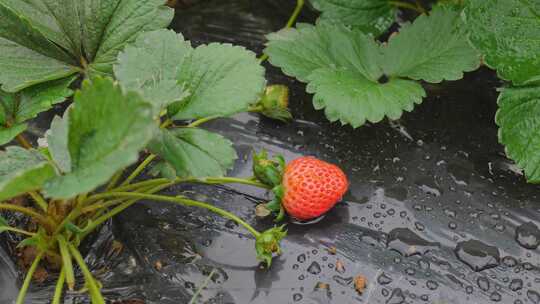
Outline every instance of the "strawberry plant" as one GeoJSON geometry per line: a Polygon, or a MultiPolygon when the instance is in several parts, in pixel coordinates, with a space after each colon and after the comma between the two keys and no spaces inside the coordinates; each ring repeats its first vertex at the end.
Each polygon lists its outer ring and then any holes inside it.
{"type": "Polygon", "coordinates": [[[105,222],[140,200],[159,201],[206,209],[240,224],[254,237],[256,256],[270,266],[273,256],[281,252],[280,241],[287,234],[282,225],[260,232],[236,215],[207,203],[180,196],[171,197],[159,194],[161,190],[183,183],[225,184],[238,183],[268,189],[268,185],[254,177],[246,178],[224,177],[237,157],[231,141],[218,134],[199,127],[207,121],[245,111],[257,112],[282,120],[291,118],[287,109],[288,91],[284,86],[266,86],[264,70],[255,54],[239,46],[215,43],[194,47],[180,35],[165,29],[172,17],[172,11],[160,1],[111,0],[103,1],[86,0],[81,2],[39,0],[27,2],[0,0],[0,14],[5,21],[0,27],[0,146],[15,141],[20,145],[9,145],[0,152],[0,210],[20,213],[29,217],[36,225],[17,227],[9,225],[7,220],[0,218],[0,232],[14,232],[26,237],[17,246],[35,248],[36,253],[26,274],[16,304],[23,303],[33,277],[40,264],[61,265],[52,303],[61,303],[64,286],[71,290],[79,288],[88,292],[92,303],[105,303],[100,284],[90,271],[79,249],[80,245],[105,222]],[[70,97],[72,102],[62,116],[55,117],[39,146],[33,146],[24,135],[28,121],[70,97]],[[84,276],[84,285],[77,282],[74,274],[77,267],[84,276]],[[14,200],[20,197],[30,198],[26,204],[16,204],[14,200]],[[148,172],[156,178],[141,179],[142,172],[148,172]],[[75,79],[80,79],[81,86],[77,86],[75,79]]]}
{"type": "Polygon", "coordinates": [[[498,102],[499,108],[495,120],[499,128],[499,141],[505,145],[507,154],[525,173],[529,182],[540,183],[540,123],[539,119],[540,45],[538,41],[540,34],[540,6],[536,0],[518,1],[440,0],[429,11],[418,2],[375,0],[366,1],[342,0],[309,0],[313,7],[321,13],[316,25],[299,23],[295,28],[287,28],[269,35],[265,53],[269,58],[271,64],[281,68],[284,73],[306,83],[307,92],[313,94],[313,104],[316,109],[323,110],[330,122],[338,121],[356,128],[368,122],[375,123],[387,118],[392,120],[399,119],[404,111],[410,112],[426,95],[421,83],[437,83],[461,79],[464,72],[474,71],[483,63],[489,67],[496,69],[500,78],[509,82],[501,91],[498,102]],[[389,28],[396,23],[398,9],[414,10],[419,16],[411,22],[399,22],[399,30],[389,32],[389,28]],[[388,39],[380,38],[385,33],[388,39]]]}

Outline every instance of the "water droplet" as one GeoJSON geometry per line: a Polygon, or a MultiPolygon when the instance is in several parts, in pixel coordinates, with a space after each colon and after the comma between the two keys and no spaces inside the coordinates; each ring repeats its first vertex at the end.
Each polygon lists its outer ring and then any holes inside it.
{"type": "Polygon", "coordinates": [[[405,268],[405,273],[410,276],[411,276],[415,275],[416,271],[412,268],[407,268],[406,270],[405,268]]]}
{"type": "Polygon", "coordinates": [[[500,302],[502,298],[501,294],[500,294],[497,292],[493,292],[490,296],[490,300],[494,302],[500,302]]]}
{"type": "Polygon", "coordinates": [[[401,304],[405,302],[405,298],[401,289],[399,288],[397,288],[393,290],[391,295],[389,299],[387,300],[386,304],[401,304]]]}
{"type": "Polygon", "coordinates": [[[540,231],[538,227],[532,222],[527,223],[523,224],[516,228],[516,232],[515,237],[516,241],[523,247],[529,249],[537,249],[540,244],[540,231]]]}
{"type": "Polygon", "coordinates": [[[391,283],[393,279],[384,273],[382,273],[377,279],[377,283],[381,285],[386,285],[391,283]]]}
{"type": "Polygon", "coordinates": [[[319,264],[315,261],[311,263],[311,264],[307,269],[308,272],[314,275],[316,275],[320,273],[321,272],[321,268],[319,264]]]}
{"type": "Polygon", "coordinates": [[[397,228],[390,231],[388,237],[388,241],[387,246],[392,249],[407,257],[410,256],[420,254],[418,255],[422,255],[431,250],[439,246],[439,243],[430,242],[422,238],[407,228],[397,228]]]}
{"type": "Polygon", "coordinates": [[[414,224],[416,229],[419,231],[423,231],[425,230],[425,226],[421,223],[419,222],[415,222],[415,224],[414,224]]]}
{"type": "Polygon", "coordinates": [[[421,295],[420,298],[421,300],[426,302],[429,301],[429,295],[423,294],[425,295],[421,295]]]}
{"type": "Polygon", "coordinates": [[[477,280],[477,284],[480,289],[484,291],[488,291],[490,287],[490,283],[488,279],[485,277],[479,277],[477,280]]]}
{"type": "Polygon", "coordinates": [[[302,300],[303,298],[302,294],[298,293],[294,293],[296,294],[293,294],[293,301],[298,302],[302,300]]]}
{"type": "Polygon", "coordinates": [[[448,226],[449,228],[449,229],[453,230],[457,229],[457,224],[454,222],[449,222],[448,226]]]}
{"type": "Polygon", "coordinates": [[[540,304],[540,294],[537,292],[532,290],[528,290],[527,293],[527,297],[532,303],[536,304],[540,304]]]}
{"type": "Polygon", "coordinates": [[[520,279],[513,279],[510,284],[509,287],[512,291],[517,291],[522,289],[523,287],[523,281],[520,279]]]}
{"type": "Polygon", "coordinates": [[[430,268],[430,262],[428,260],[424,259],[420,259],[417,264],[418,264],[419,268],[423,270],[429,270],[430,268]]]}
{"type": "Polygon", "coordinates": [[[516,259],[514,257],[510,256],[507,256],[502,259],[502,263],[506,266],[512,268],[510,267],[515,267],[518,263],[516,259]]]}
{"type": "Polygon", "coordinates": [[[299,256],[298,254],[297,261],[300,263],[304,263],[306,260],[306,255],[304,254],[300,254],[299,256]]]}
{"type": "Polygon", "coordinates": [[[472,294],[474,290],[474,287],[469,285],[470,286],[466,286],[465,290],[467,294],[472,294]]]}
{"type": "Polygon", "coordinates": [[[499,251],[497,247],[487,245],[482,242],[475,240],[471,240],[467,241],[458,243],[455,249],[455,253],[459,260],[465,263],[475,271],[480,271],[498,266],[500,261],[500,255],[499,251]]]}
{"type": "Polygon", "coordinates": [[[347,286],[351,284],[353,280],[353,277],[344,277],[337,275],[335,275],[332,277],[334,281],[338,283],[338,284],[343,286],[347,286]]]}
{"type": "Polygon", "coordinates": [[[437,282],[429,280],[429,281],[426,282],[426,287],[431,290],[436,290],[439,286],[437,282]]]}

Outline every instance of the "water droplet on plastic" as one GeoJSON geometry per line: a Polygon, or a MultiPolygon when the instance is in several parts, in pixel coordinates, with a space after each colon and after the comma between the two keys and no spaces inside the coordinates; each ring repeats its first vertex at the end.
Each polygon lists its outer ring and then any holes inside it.
{"type": "Polygon", "coordinates": [[[428,280],[426,283],[426,287],[431,290],[436,290],[439,286],[439,284],[438,283],[434,281],[428,280]]]}
{"type": "Polygon", "coordinates": [[[494,302],[500,302],[502,298],[501,294],[500,294],[497,292],[493,292],[490,296],[490,300],[494,302]]]}
{"type": "Polygon", "coordinates": [[[477,280],[477,284],[480,289],[484,291],[488,291],[490,287],[490,283],[488,279],[485,277],[479,277],[477,280]]]}
{"type": "Polygon", "coordinates": [[[405,298],[401,289],[399,288],[397,288],[393,290],[391,295],[389,299],[387,300],[386,304],[401,304],[405,302],[405,298]]]}
{"type": "Polygon", "coordinates": [[[321,268],[319,264],[315,261],[311,263],[311,264],[307,269],[308,272],[314,275],[316,275],[320,273],[321,272],[321,268]]]}
{"type": "Polygon", "coordinates": [[[517,291],[522,289],[523,287],[523,281],[520,279],[513,279],[510,284],[509,287],[512,291],[517,291]]]}
{"type": "Polygon", "coordinates": [[[388,235],[388,239],[387,246],[392,249],[407,257],[414,255],[422,255],[431,250],[439,246],[439,243],[430,242],[422,238],[409,229],[407,228],[396,228],[391,231],[388,235]]]}
{"type": "Polygon", "coordinates": [[[527,293],[527,297],[532,303],[536,304],[540,304],[540,294],[537,292],[532,290],[528,290],[527,293]]]}
{"type": "Polygon", "coordinates": [[[332,277],[335,282],[342,286],[347,286],[351,284],[353,280],[353,277],[344,277],[337,275],[335,275],[332,277]]]}
{"type": "Polygon", "coordinates": [[[377,279],[377,283],[381,285],[386,285],[391,283],[393,279],[384,273],[382,273],[377,279]]]}
{"type": "Polygon", "coordinates": [[[300,263],[304,263],[306,260],[306,255],[304,254],[300,254],[299,256],[298,254],[297,261],[300,263]]]}
{"type": "Polygon", "coordinates": [[[459,260],[465,263],[475,271],[480,271],[498,266],[500,262],[500,254],[498,248],[493,246],[486,245],[485,243],[475,240],[471,240],[467,241],[458,243],[455,249],[455,253],[459,260]]]}
{"type": "Polygon", "coordinates": [[[515,238],[518,243],[523,247],[529,249],[537,249],[540,244],[540,231],[538,227],[532,222],[527,223],[523,224],[516,228],[515,238]]]}
{"type": "Polygon", "coordinates": [[[302,294],[298,293],[294,293],[296,294],[293,294],[293,301],[298,302],[302,300],[303,298],[302,294]]]}

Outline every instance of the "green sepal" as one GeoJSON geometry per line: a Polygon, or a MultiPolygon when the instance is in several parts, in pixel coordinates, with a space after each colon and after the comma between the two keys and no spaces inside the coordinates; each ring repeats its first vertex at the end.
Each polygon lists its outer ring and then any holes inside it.
{"type": "Polygon", "coordinates": [[[259,113],[267,117],[285,122],[292,120],[292,115],[288,107],[289,105],[289,88],[284,85],[269,85],[266,89],[264,94],[254,108],[254,112],[259,113]]]}
{"type": "Polygon", "coordinates": [[[280,185],[285,167],[285,162],[283,158],[278,156],[272,160],[268,159],[268,155],[266,150],[261,150],[260,154],[254,153],[253,158],[253,172],[255,177],[262,183],[273,187],[280,185]]]}
{"type": "Polygon", "coordinates": [[[285,218],[285,210],[282,204],[280,204],[279,209],[279,211],[275,219],[274,218],[274,222],[278,223],[283,221],[285,218]]]}
{"type": "Polygon", "coordinates": [[[274,254],[278,255],[281,254],[280,241],[287,235],[287,231],[285,229],[285,225],[280,226],[272,228],[267,230],[263,232],[257,237],[255,245],[258,259],[266,263],[269,268],[271,265],[274,254]]]}

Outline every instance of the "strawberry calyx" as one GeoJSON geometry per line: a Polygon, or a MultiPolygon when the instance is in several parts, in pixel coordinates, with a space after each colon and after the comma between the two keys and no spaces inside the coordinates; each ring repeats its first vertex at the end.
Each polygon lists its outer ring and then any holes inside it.
{"type": "Polygon", "coordinates": [[[281,156],[277,156],[272,159],[268,159],[268,155],[267,151],[263,149],[260,153],[254,153],[253,158],[253,172],[256,179],[262,183],[271,187],[275,187],[282,184],[281,183],[286,164],[284,158],[281,156]]]}
{"type": "Polygon", "coordinates": [[[267,230],[259,234],[256,238],[255,246],[257,254],[257,258],[267,264],[267,268],[271,266],[272,260],[274,255],[281,255],[281,250],[280,243],[283,238],[287,236],[287,232],[285,229],[285,225],[277,226],[267,230]]]}
{"type": "Polygon", "coordinates": [[[289,88],[284,85],[269,85],[266,89],[263,95],[259,101],[251,110],[252,112],[256,112],[261,114],[267,117],[285,122],[292,120],[292,115],[290,112],[288,107],[289,103],[289,88]]]}

